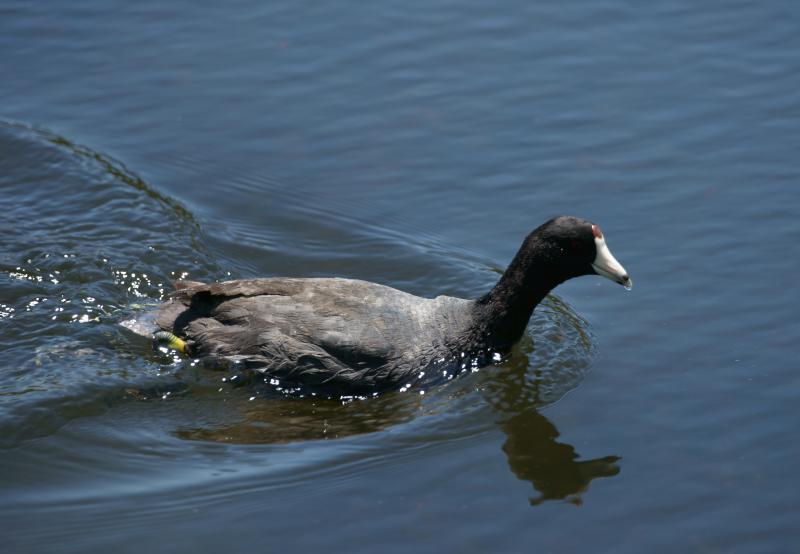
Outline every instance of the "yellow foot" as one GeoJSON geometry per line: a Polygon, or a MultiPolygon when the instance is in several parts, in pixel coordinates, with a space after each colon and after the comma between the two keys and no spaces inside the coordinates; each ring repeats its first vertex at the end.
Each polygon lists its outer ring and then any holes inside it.
{"type": "Polygon", "coordinates": [[[153,337],[156,342],[165,344],[169,347],[183,354],[187,354],[187,346],[186,342],[172,333],[165,331],[159,331],[153,334],[153,337]]]}

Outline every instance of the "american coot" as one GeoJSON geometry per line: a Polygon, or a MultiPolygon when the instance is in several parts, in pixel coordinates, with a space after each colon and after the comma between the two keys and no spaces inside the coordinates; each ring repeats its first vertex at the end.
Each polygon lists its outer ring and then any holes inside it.
{"type": "Polygon", "coordinates": [[[289,384],[345,394],[362,394],[399,386],[427,371],[440,373],[441,366],[454,363],[485,364],[507,353],[521,337],[536,305],[557,285],[576,276],[598,274],[630,288],[631,278],[608,250],[600,227],[582,219],[562,215],[549,221],[531,232],[496,285],[485,295],[473,301],[441,295],[433,299],[421,298],[381,284],[342,278],[271,278],[238,280],[209,284],[186,281],[176,281],[173,298],[158,308],[156,337],[193,356],[215,358],[237,363],[289,384]]]}

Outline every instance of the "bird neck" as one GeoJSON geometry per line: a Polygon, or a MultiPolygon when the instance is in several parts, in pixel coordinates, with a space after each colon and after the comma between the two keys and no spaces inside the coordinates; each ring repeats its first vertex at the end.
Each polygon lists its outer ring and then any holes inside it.
{"type": "Polygon", "coordinates": [[[508,351],[517,342],[524,332],[535,308],[554,287],[567,280],[568,276],[562,276],[558,263],[560,252],[538,241],[535,236],[529,236],[496,285],[484,296],[476,301],[478,329],[483,343],[489,348],[503,353],[508,351]]]}

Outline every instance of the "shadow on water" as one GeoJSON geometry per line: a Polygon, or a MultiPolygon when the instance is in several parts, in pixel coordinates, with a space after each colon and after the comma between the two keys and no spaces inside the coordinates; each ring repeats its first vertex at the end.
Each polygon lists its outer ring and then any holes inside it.
{"type": "MultiPolygon", "coordinates": [[[[501,446],[512,472],[541,494],[530,503],[562,499],[577,503],[593,479],[617,474],[616,456],[581,461],[573,446],[558,441],[557,426],[538,411],[577,386],[590,365],[593,344],[587,323],[558,298],[550,295],[534,314],[536,349],[529,333],[505,362],[430,388],[354,401],[286,397],[278,393],[221,383],[220,372],[153,354],[143,340],[126,337],[117,324],[121,316],[164,297],[170,279],[186,273],[201,279],[221,278],[222,271],[206,247],[199,223],[185,207],[153,190],[120,163],[50,133],[0,121],[0,142],[16,163],[0,176],[8,202],[0,204],[9,235],[26,237],[9,243],[0,257],[0,278],[5,283],[0,298],[1,348],[8,362],[0,387],[0,425],[3,446],[16,447],[34,438],[57,434],[67,423],[82,419],[111,420],[130,406],[141,406],[124,425],[151,426],[154,411],[171,413],[167,432],[189,444],[282,445],[301,442],[320,445],[333,438],[329,455],[352,448],[380,460],[386,452],[472,437],[495,437],[497,428],[506,436],[501,446]],[[371,434],[369,445],[347,441],[371,434]]],[[[353,229],[349,221],[332,231],[352,243],[365,245],[396,261],[398,276],[405,267],[409,284],[420,286],[419,275],[450,275],[453,293],[479,290],[494,279],[488,266],[461,252],[448,259],[447,247],[426,236],[425,255],[403,235],[360,228],[349,237],[342,229],[353,229]]],[[[83,436],[85,451],[94,440],[102,451],[100,437],[83,436]]],[[[132,471],[121,462],[117,470],[123,474],[132,471]]],[[[294,472],[306,471],[300,463],[294,472]]]]}

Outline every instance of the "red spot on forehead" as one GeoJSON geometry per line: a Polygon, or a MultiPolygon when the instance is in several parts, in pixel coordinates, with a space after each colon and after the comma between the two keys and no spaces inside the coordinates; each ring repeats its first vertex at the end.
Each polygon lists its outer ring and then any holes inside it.
{"type": "Polygon", "coordinates": [[[594,237],[598,239],[602,239],[603,238],[603,234],[599,226],[595,224],[592,224],[592,229],[594,237]]]}

